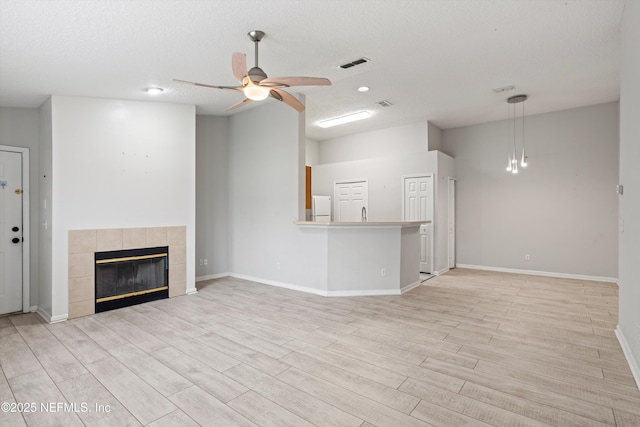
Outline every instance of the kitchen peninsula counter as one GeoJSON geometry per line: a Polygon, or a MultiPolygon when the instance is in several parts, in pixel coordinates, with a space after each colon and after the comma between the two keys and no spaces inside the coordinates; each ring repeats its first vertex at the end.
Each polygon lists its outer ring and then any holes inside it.
{"type": "Polygon", "coordinates": [[[420,225],[430,223],[431,221],[410,222],[404,221],[378,222],[374,221],[354,222],[324,222],[302,221],[296,221],[295,224],[301,226],[313,226],[318,227],[318,226],[341,227],[355,227],[360,228],[365,227],[395,227],[393,228],[419,227],[420,225]]]}
{"type": "Polygon", "coordinates": [[[420,226],[431,221],[408,222],[403,221],[379,222],[375,221],[359,222],[325,222],[295,221],[302,233],[311,233],[321,240],[322,249],[318,262],[326,266],[327,276],[323,279],[326,291],[322,293],[328,296],[376,295],[399,295],[419,285],[420,247],[420,226]]]}

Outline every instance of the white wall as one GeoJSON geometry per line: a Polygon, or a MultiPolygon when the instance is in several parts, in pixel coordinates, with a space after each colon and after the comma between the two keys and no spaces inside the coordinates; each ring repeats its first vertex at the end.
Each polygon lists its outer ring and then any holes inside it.
{"type": "Polygon", "coordinates": [[[640,211],[640,171],[638,165],[640,158],[640,83],[638,79],[640,72],[640,52],[637,47],[640,39],[640,1],[627,1],[625,8],[622,27],[620,116],[620,183],[624,185],[624,194],[619,198],[620,220],[624,221],[624,228],[619,235],[619,324],[617,332],[635,376],[637,383],[640,387],[640,211]]]}
{"type": "Polygon", "coordinates": [[[317,165],[312,171],[312,190],[313,194],[333,196],[334,182],[338,181],[356,179],[367,179],[369,191],[369,205],[367,215],[369,221],[402,221],[402,175],[429,173],[435,173],[437,169],[438,152],[419,151],[410,153],[402,153],[376,158],[317,165]]]}
{"type": "Polygon", "coordinates": [[[322,230],[303,229],[293,224],[296,219],[304,219],[304,179],[304,148],[305,144],[303,116],[282,103],[268,102],[263,105],[231,116],[229,120],[229,269],[232,275],[271,283],[326,290],[326,266],[316,261],[326,253],[326,237],[322,230]]]}
{"type": "Polygon", "coordinates": [[[51,315],[54,320],[68,313],[68,230],[85,229],[172,226],[187,226],[187,291],[195,289],[195,106],[186,105],[87,98],[52,96],[52,171],[49,178],[52,186],[51,202],[52,216],[52,300],[51,315]]]}
{"type": "Polygon", "coordinates": [[[52,220],[52,161],[53,157],[52,152],[53,125],[52,120],[52,99],[48,98],[39,108],[39,165],[38,169],[39,175],[38,183],[40,200],[37,204],[32,204],[33,209],[38,208],[39,222],[38,265],[38,311],[46,319],[50,319],[52,314],[53,290],[52,273],[53,269],[52,234],[53,227],[52,220]]]}
{"type": "Polygon", "coordinates": [[[443,149],[455,156],[457,183],[457,255],[459,264],[529,270],[610,278],[617,278],[617,199],[615,188],[618,178],[618,105],[616,102],[526,117],[526,143],[530,166],[516,175],[506,173],[507,153],[507,121],[500,121],[443,131],[443,149]],[[525,254],[530,254],[531,261],[524,261],[525,254]]]}
{"type": "Polygon", "coordinates": [[[306,140],[305,153],[305,162],[306,166],[316,166],[319,162],[319,141],[307,138],[306,140]]]}
{"type": "Polygon", "coordinates": [[[428,122],[428,147],[429,151],[437,150],[442,152],[442,130],[430,122],[428,122]]]}
{"type": "Polygon", "coordinates": [[[196,116],[196,123],[196,236],[196,277],[201,278],[223,275],[229,271],[228,260],[228,234],[229,220],[228,216],[229,208],[228,202],[229,196],[229,172],[228,168],[229,152],[229,118],[218,116],[196,116]],[[199,265],[201,260],[208,259],[207,265],[199,265]]]}
{"type": "Polygon", "coordinates": [[[38,171],[39,157],[38,152],[39,136],[39,117],[37,109],[12,108],[0,107],[0,145],[24,147],[29,149],[29,182],[30,186],[29,199],[31,208],[30,219],[31,244],[30,249],[30,276],[31,280],[30,295],[30,305],[35,306],[38,302],[38,250],[39,228],[38,203],[39,199],[38,184],[38,171]]]}
{"type": "Polygon", "coordinates": [[[418,123],[340,137],[320,141],[319,158],[319,164],[343,162],[368,158],[391,156],[401,153],[412,153],[428,149],[428,125],[425,121],[418,123]]]}

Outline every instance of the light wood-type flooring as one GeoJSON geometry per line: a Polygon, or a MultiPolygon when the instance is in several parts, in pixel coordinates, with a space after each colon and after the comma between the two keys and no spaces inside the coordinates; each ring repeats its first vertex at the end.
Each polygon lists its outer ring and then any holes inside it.
{"type": "Polygon", "coordinates": [[[47,325],[35,314],[0,317],[0,403],[31,412],[0,412],[0,426],[148,425],[153,426],[423,426],[640,426],[640,394],[614,334],[617,318],[617,288],[616,284],[457,269],[431,280],[401,296],[327,298],[231,278],[199,283],[199,293],[47,325]]]}

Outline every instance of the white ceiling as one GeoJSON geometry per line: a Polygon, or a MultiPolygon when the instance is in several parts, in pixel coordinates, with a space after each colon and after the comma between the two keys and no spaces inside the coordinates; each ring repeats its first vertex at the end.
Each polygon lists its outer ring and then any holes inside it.
{"type": "Polygon", "coordinates": [[[303,76],[328,77],[333,86],[301,88],[307,103],[306,117],[308,137],[319,140],[354,133],[428,120],[443,129],[507,118],[507,97],[521,93],[528,94],[527,115],[613,101],[619,99],[619,29],[625,0],[212,0],[0,0],[0,106],[36,108],[51,94],[195,104],[199,114],[226,115],[225,109],[243,98],[240,93],[177,84],[174,78],[220,85],[236,85],[231,69],[231,56],[234,51],[246,52],[250,67],[253,63],[253,44],[245,33],[256,28],[267,32],[260,46],[260,65],[269,76],[303,76]],[[316,126],[316,121],[364,109],[375,114],[368,120],[324,130],[316,126]],[[371,62],[344,71],[338,66],[364,56],[371,62]],[[166,92],[154,98],[142,91],[147,86],[162,86],[166,92]],[[515,84],[517,90],[495,95],[491,89],[515,84]],[[372,87],[366,94],[355,91],[362,84],[372,87]],[[385,109],[376,103],[386,99],[394,105],[385,109]]]}

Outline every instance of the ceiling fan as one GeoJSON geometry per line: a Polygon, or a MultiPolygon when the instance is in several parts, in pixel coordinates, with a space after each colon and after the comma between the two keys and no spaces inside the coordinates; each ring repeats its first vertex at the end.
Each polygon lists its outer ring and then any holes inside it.
{"type": "Polygon", "coordinates": [[[247,71],[246,54],[238,52],[232,54],[232,67],[234,76],[243,86],[220,86],[175,79],[173,81],[204,87],[232,90],[244,93],[245,99],[227,109],[229,111],[243,106],[255,101],[263,100],[270,96],[290,106],[300,112],[304,111],[305,107],[297,98],[282,89],[294,86],[304,86],[331,85],[331,81],[325,78],[309,77],[281,77],[269,78],[266,74],[258,65],[258,44],[266,34],[262,31],[255,30],[248,33],[249,38],[255,43],[255,66],[247,71]]]}

